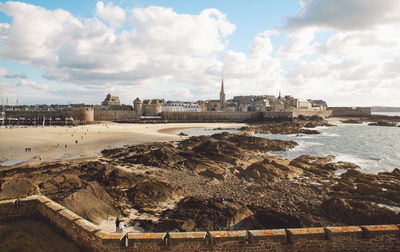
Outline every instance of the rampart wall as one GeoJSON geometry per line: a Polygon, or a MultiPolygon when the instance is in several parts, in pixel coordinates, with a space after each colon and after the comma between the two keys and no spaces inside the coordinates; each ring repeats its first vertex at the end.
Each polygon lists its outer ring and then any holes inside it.
{"type": "Polygon", "coordinates": [[[19,122],[25,125],[29,120],[32,125],[34,120],[39,125],[43,123],[43,118],[45,118],[45,124],[64,125],[66,124],[65,118],[73,118],[75,123],[89,123],[93,121],[94,117],[94,112],[93,108],[73,108],[75,109],[55,110],[50,111],[42,110],[12,110],[6,112],[6,118],[5,122],[9,121],[8,118],[12,118],[19,119],[14,122],[19,122]]]}
{"type": "Polygon", "coordinates": [[[94,120],[97,121],[119,121],[128,120],[126,121],[138,119],[138,117],[137,113],[133,110],[96,110],[95,108],[94,113],[94,120]]]}
{"type": "Polygon", "coordinates": [[[371,116],[371,108],[364,108],[358,107],[354,108],[350,107],[329,107],[329,110],[332,110],[332,116],[337,117],[367,117],[371,116]]]}
{"type": "Polygon", "coordinates": [[[298,117],[299,115],[308,116],[317,116],[321,117],[326,118],[332,115],[333,110],[323,110],[317,111],[319,110],[314,111],[298,110],[292,112],[294,117],[298,117]]]}
{"type": "Polygon", "coordinates": [[[253,112],[217,112],[213,111],[203,112],[164,112],[160,115],[162,119],[167,122],[256,122],[267,121],[286,120],[290,120],[300,115],[307,116],[311,116],[316,115],[322,117],[326,117],[330,116],[332,112],[331,110],[321,111],[314,111],[298,110],[296,111],[281,111],[283,112],[275,111],[253,112]]]}
{"type": "Polygon", "coordinates": [[[164,120],[168,122],[239,122],[260,121],[264,118],[262,112],[222,112],[208,111],[206,112],[162,112],[160,117],[164,120]]]}
{"type": "Polygon", "coordinates": [[[203,232],[177,232],[155,233],[133,233],[121,234],[104,232],[88,221],[57,203],[44,196],[32,196],[16,200],[6,200],[0,201],[0,221],[5,219],[40,215],[44,217],[60,229],[80,246],[91,251],[217,251],[341,251],[400,251],[400,225],[378,225],[307,228],[276,229],[268,230],[215,231],[203,232]]]}

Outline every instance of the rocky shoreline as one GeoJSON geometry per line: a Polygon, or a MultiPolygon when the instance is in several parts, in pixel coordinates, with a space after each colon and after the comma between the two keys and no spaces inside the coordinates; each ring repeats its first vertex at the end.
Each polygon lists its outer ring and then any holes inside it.
{"type": "Polygon", "coordinates": [[[400,170],[396,169],[391,172],[382,172],[375,175],[362,173],[357,170],[358,165],[346,162],[335,162],[332,156],[318,157],[304,155],[289,161],[272,153],[287,150],[296,146],[297,142],[251,137],[251,133],[297,134],[320,134],[317,130],[304,128],[313,128],[317,126],[332,126],[323,120],[310,121],[273,123],[246,127],[238,134],[223,133],[206,136],[190,137],[178,142],[143,144],[103,150],[101,157],[87,161],[77,160],[43,163],[39,165],[23,164],[0,169],[0,199],[20,197],[40,193],[64,205],[71,210],[97,224],[112,216],[121,215],[130,220],[129,225],[145,231],[183,231],[275,228],[400,223],[400,213],[392,210],[400,210],[400,170]]]}

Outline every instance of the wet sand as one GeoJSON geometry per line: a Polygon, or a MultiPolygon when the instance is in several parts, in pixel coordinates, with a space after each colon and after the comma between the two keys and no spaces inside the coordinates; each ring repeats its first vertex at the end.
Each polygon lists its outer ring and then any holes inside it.
{"type": "Polygon", "coordinates": [[[229,123],[211,123],[159,124],[124,124],[109,123],[105,124],[88,125],[73,127],[65,127],[61,126],[49,127],[4,128],[0,128],[0,163],[8,161],[7,164],[17,163],[21,161],[31,162],[40,161],[39,162],[97,156],[103,149],[119,147],[127,145],[166,141],[172,141],[181,140],[181,137],[177,135],[182,129],[193,128],[241,127],[245,124],[229,123]],[[24,148],[31,148],[31,152],[26,152],[24,148]]]}

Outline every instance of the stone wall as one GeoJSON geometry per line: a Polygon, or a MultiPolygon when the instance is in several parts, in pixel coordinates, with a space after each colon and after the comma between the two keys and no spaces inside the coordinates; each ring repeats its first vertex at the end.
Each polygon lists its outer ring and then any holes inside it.
{"type": "Polygon", "coordinates": [[[309,110],[311,111],[303,110],[297,110],[293,111],[293,117],[298,117],[299,115],[308,116],[315,116],[315,115],[323,118],[327,118],[327,117],[331,116],[333,111],[331,110],[314,110],[316,111],[309,110]]]}
{"type": "Polygon", "coordinates": [[[133,233],[121,234],[104,232],[91,223],[59,204],[43,196],[32,196],[17,200],[6,200],[0,201],[0,221],[5,219],[39,215],[44,217],[60,229],[80,246],[90,251],[216,251],[247,251],[251,252],[260,251],[400,251],[400,225],[381,225],[303,228],[260,230],[223,231],[195,232],[140,233],[133,233]]]}
{"type": "Polygon", "coordinates": [[[97,121],[119,121],[128,120],[126,121],[138,119],[137,113],[133,110],[96,110],[96,108],[95,107],[94,114],[94,120],[97,121]]]}
{"type": "Polygon", "coordinates": [[[221,112],[209,111],[207,112],[162,112],[161,115],[162,119],[168,122],[239,122],[260,121],[263,119],[263,112],[221,112]]]}
{"type": "Polygon", "coordinates": [[[337,117],[367,117],[371,116],[371,108],[364,108],[358,107],[354,108],[350,107],[329,107],[329,110],[332,110],[332,116],[337,117]]]}
{"type": "Polygon", "coordinates": [[[93,108],[87,108],[84,107],[80,108],[75,108],[60,110],[54,110],[50,111],[44,110],[12,110],[6,112],[6,118],[16,118],[20,124],[25,124],[29,121],[31,125],[33,123],[31,122],[36,120],[36,125],[41,125],[45,116],[46,120],[45,125],[65,125],[65,118],[73,118],[75,124],[88,123],[92,122],[94,117],[94,113],[93,108]],[[51,117],[51,123],[49,120],[51,117]]]}
{"type": "Polygon", "coordinates": [[[168,122],[256,122],[269,121],[286,120],[290,120],[301,115],[307,116],[311,116],[316,115],[324,118],[330,116],[332,112],[331,110],[323,111],[314,111],[299,110],[295,111],[275,111],[253,112],[217,112],[213,111],[203,112],[163,112],[161,115],[162,119],[168,122]]]}

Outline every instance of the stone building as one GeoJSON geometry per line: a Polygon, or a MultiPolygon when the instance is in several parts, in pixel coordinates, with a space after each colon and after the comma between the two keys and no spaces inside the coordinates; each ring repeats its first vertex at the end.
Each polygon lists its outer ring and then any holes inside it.
{"type": "Polygon", "coordinates": [[[312,107],[310,102],[308,101],[297,101],[297,108],[298,108],[302,110],[311,110],[311,106],[312,107]]]}
{"type": "Polygon", "coordinates": [[[118,106],[120,105],[120,101],[118,96],[113,96],[109,93],[108,93],[105,99],[102,103],[103,106],[118,106]]]}
{"type": "Polygon", "coordinates": [[[159,115],[162,111],[162,105],[164,104],[164,100],[160,99],[147,99],[143,101],[142,108],[142,115],[145,116],[155,116],[159,115]]]}
{"type": "Polygon", "coordinates": [[[201,110],[200,105],[196,103],[186,102],[178,102],[168,101],[162,105],[162,112],[201,112],[201,110]]]}
{"type": "Polygon", "coordinates": [[[133,102],[134,106],[134,111],[139,115],[143,114],[142,113],[142,105],[143,103],[139,98],[138,96],[133,102]]]}

